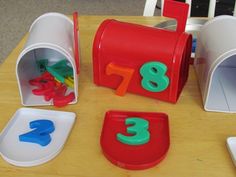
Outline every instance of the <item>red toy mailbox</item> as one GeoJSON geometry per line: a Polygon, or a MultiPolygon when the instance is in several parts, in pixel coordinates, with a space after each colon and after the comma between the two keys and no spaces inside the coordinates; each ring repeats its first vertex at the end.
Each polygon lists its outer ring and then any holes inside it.
{"type": "Polygon", "coordinates": [[[114,20],[105,20],[100,26],[95,37],[93,47],[93,58],[94,80],[95,84],[116,89],[116,95],[124,95],[126,91],[158,99],[175,103],[177,100],[186,81],[188,76],[189,60],[191,53],[192,38],[190,34],[184,33],[188,11],[188,4],[166,0],[164,6],[164,16],[176,18],[178,25],[176,31],[172,31],[122,22],[114,20]]]}

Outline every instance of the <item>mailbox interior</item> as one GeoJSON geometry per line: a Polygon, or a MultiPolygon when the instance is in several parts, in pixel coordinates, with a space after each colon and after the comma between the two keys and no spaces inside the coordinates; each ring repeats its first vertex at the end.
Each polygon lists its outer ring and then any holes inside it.
{"type": "Polygon", "coordinates": [[[236,54],[233,55],[225,59],[214,69],[212,75],[213,73],[212,78],[209,85],[208,95],[205,107],[206,110],[218,111],[223,112],[236,112],[236,54]]]}
{"type": "MultiPolygon", "coordinates": [[[[48,48],[38,48],[31,50],[24,54],[20,60],[18,64],[17,69],[18,81],[21,93],[22,100],[22,104],[26,106],[43,105],[51,105],[53,100],[49,101],[45,101],[43,96],[37,96],[32,93],[32,89],[35,89],[35,86],[31,86],[29,83],[29,80],[33,79],[41,75],[37,65],[37,60],[44,59],[48,59],[48,65],[52,65],[61,60],[66,58],[63,54],[56,50],[48,48]]],[[[67,59],[69,64],[70,65],[71,65],[70,60],[67,59]]],[[[72,91],[69,88],[68,91],[72,91]]]]}

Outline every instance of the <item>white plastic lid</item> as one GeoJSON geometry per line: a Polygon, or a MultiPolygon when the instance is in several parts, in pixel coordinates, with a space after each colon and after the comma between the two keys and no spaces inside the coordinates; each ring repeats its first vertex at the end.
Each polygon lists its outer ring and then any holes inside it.
{"type": "Polygon", "coordinates": [[[46,110],[27,108],[22,108],[17,110],[0,135],[0,153],[3,158],[8,162],[14,165],[18,166],[22,166],[26,167],[38,165],[46,162],[54,158],[62,149],[68,137],[74,123],[76,117],[75,113],[69,112],[56,111],[46,110]],[[25,142],[19,140],[19,135],[21,135],[32,131],[33,129],[30,128],[29,123],[36,120],[42,120],[42,119],[51,121],[54,125],[55,129],[51,134],[50,132],[51,141],[48,145],[44,146],[35,143],[25,142]]]}

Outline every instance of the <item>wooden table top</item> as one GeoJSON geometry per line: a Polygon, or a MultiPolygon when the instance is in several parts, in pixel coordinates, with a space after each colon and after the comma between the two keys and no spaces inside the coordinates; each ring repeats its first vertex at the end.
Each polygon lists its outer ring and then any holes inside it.
{"type": "MultiPolygon", "coordinates": [[[[53,177],[57,176],[70,177],[76,176],[87,177],[109,177],[113,176],[120,177],[140,176],[155,177],[171,177],[175,176],[182,177],[201,177],[206,176],[213,177],[232,177],[236,175],[236,171],[226,146],[226,139],[230,136],[236,136],[236,114],[217,113],[204,111],[200,92],[193,67],[191,66],[188,81],[176,105],[141,96],[128,93],[123,97],[114,95],[114,90],[103,87],[98,87],[93,83],[92,72],[92,45],[94,36],[98,26],[103,20],[108,18],[137,23],[152,26],[166,19],[159,17],[95,16],[79,16],[81,59],[81,73],[79,77],[79,100],[77,104],[58,109],[52,106],[42,107],[37,108],[68,111],[75,112],[77,116],[75,124],[68,139],[61,153],[54,159],[44,164],[35,167],[23,168],[12,166],[0,157],[0,176],[9,177],[17,176],[32,177],[53,177]],[[161,163],[154,167],[146,170],[136,171],[125,170],[110,163],[103,154],[99,143],[105,112],[112,109],[118,110],[139,111],[163,112],[169,115],[170,134],[170,148],[165,159],[161,163]]],[[[22,107],[15,75],[16,60],[26,40],[27,34],[8,57],[0,67],[0,116],[1,120],[0,125],[0,130],[3,129],[16,110],[22,107]]]]}

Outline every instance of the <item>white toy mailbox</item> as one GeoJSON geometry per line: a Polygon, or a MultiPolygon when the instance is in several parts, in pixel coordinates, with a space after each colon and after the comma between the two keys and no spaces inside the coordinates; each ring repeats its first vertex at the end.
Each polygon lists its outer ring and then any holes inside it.
{"type": "Polygon", "coordinates": [[[236,111],[236,17],[228,16],[219,16],[207,22],[201,29],[198,35],[197,45],[196,52],[195,63],[194,63],[199,82],[203,100],[204,105],[204,109],[208,111],[224,112],[235,113],[236,111]]]}
{"type": "Polygon", "coordinates": [[[17,61],[16,68],[16,72],[19,90],[23,106],[27,106],[48,105],[54,104],[52,99],[45,100],[44,96],[39,96],[32,93],[32,91],[35,87],[30,84],[29,81],[41,75],[39,66],[38,65],[39,62],[45,60],[49,67],[54,65],[59,62],[63,63],[71,69],[71,75],[70,80],[73,86],[66,88],[65,95],[68,95],[69,93],[73,93],[73,99],[69,102],[72,104],[77,102],[78,92],[78,67],[79,63],[78,58],[75,54],[78,49],[77,36],[77,31],[75,32],[77,28],[76,24],[72,20],[66,16],[62,14],[56,13],[46,13],[35,20],[31,26],[29,31],[29,35],[26,43],[24,48],[20,54],[17,61]]]}

